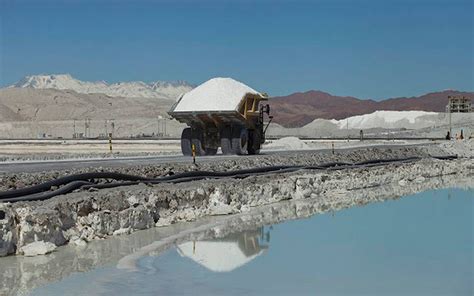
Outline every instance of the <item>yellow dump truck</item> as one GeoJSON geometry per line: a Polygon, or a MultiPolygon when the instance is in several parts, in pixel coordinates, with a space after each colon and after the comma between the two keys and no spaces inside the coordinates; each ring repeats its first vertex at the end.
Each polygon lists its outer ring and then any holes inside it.
{"type": "Polygon", "coordinates": [[[258,154],[265,139],[264,116],[267,115],[271,120],[269,104],[260,104],[268,99],[267,95],[256,91],[242,83],[230,78],[213,78],[200,85],[189,92],[182,95],[172,107],[168,114],[177,120],[188,125],[183,131],[181,137],[181,148],[184,155],[191,155],[194,148],[196,155],[215,155],[220,146],[223,154],[258,154]]]}

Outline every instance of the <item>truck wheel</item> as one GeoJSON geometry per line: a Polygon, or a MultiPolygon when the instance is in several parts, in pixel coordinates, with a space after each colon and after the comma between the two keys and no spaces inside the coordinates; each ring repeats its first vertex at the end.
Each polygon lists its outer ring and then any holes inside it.
{"type": "Polygon", "coordinates": [[[192,145],[191,141],[192,137],[192,132],[191,128],[186,128],[182,131],[181,140],[181,149],[184,156],[192,156],[192,145]]]}
{"type": "Polygon", "coordinates": [[[204,138],[204,134],[202,129],[193,129],[192,132],[192,144],[194,145],[196,154],[198,156],[202,156],[206,155],[206,151],[204,147],[204,143],[203,138],[204,138]]]}
{"type": "Polygon", "coordinates": [[[242,127],[241,128],[237,127],[233,129],[232,136],[232,147],[234,154],[241,155],[245,154],[247,153],[248,141],[248,131],[246,128],[242,127]]]}
{"type": "Polygon", "coordinates": [[[258,131],[254,130],[253,131],[249,131],[249,135],[248,152],[249,155],[253,155],[258,154],[260,153],[261,141],[260,134],[258,131]]]}
{"type": "Polygon", "coordinates": [[[223,154],[227,155],[232,154],[234,153],[232,149],[232,139],[231,130],[230,126],[226,126],[221,130],[220,139],[221,149],[223,154]]]}

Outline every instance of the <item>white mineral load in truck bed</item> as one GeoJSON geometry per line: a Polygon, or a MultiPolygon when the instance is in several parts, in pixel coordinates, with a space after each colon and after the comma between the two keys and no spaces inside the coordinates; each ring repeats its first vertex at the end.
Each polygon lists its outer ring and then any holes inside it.
{"type": "Polygon", "coordinates": [[[237,110],[242,99],[248,94],[261,95],[259,92],[242,83],[231,78],[214,78],[209,80],[183,95],[173,111],[175,112],[210,111],[235,111],[237,110]]]}

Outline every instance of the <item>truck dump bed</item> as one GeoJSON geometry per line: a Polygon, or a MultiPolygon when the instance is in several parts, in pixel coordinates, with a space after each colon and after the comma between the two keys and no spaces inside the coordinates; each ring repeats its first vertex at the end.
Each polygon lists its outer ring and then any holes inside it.
{"type": "Polygon", "coordinates": [[[260,100],[265,100],[266,96],[258,92],[242,83],[230,78],[214,78],[204,83],[187,93],[181,96],[168,113],[177,120],[190,126],[195,123],[204,124],[213,124],[218,126],[224,124],[245,122],[248,117],[253,115],[258,114],[258,104],[260,100]]]}

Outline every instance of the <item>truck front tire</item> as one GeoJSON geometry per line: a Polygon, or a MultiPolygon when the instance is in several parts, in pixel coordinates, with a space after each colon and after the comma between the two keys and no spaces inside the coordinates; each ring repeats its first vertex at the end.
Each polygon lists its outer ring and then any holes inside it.
{"type": "Polygon", "coordinates": [[[184,156],[192,156],[192,132],[191,128],[186,128],[182,131],[181,140],[181,149],[184,156]]]}
{"type": "Polygon", "coordinates": [[[251,130],[253,131],[249,131],[249,135],[248,152],[249,155],[255,155],[260,153],[261,144],[261,140],[262,140],[260,135],[261,133],[257,130],[251,130]]]}

